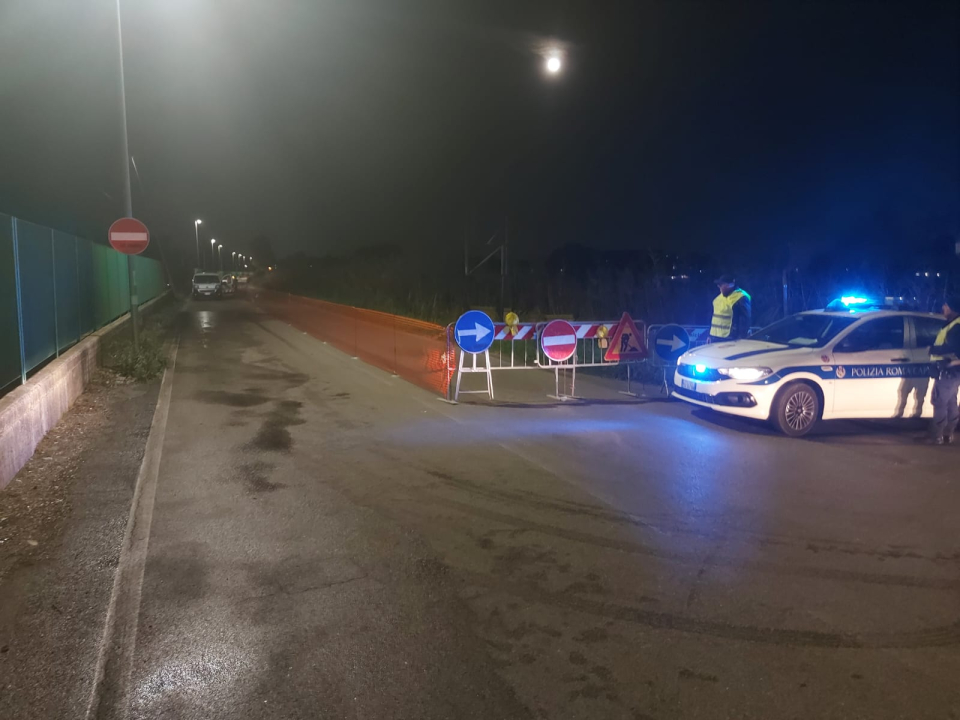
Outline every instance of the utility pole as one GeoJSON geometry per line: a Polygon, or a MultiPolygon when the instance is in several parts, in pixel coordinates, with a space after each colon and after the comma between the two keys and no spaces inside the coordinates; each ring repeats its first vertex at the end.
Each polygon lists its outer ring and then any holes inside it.
{"type": "MultiPolygon", "coordinates": [[[[469,276],[499,253],[500,259],[500,311],[505,311],[505,290],[508,265],[508,222],[505,216],[504,221],[502,242],[471,269],[469,261],[469,236],[465,239],[464,248],[464,268],[465,278],[469,276]]],[[[498,233],[496,231],[487,242],[487,246],[495,239],[498,233]]]]}
{"type": "MultiPolygon", "coordinates": [[[[117,20],[117,35],[119,59],[119,86],[121,121],[121,138],[123,166],[124,217],[133,218],[129,151],[128,144],[127,121],[124,78],[122,30],[120,0],[116,0],[117,20]]],[[[135,352],[139,353],[139,313],[134,256],[128,254],[127,261],[129,288],[130,312],[135,352]]]]}
{"type": "Polygon", "coordinates": [[[501,249],[501,271],[500,294],[500,309],[501,317],[505,317],[506,310],[505,291],[508,264],[508,241],[509,237],[508,218],[506,215],[504,221],[504,237],[501,249]]]}

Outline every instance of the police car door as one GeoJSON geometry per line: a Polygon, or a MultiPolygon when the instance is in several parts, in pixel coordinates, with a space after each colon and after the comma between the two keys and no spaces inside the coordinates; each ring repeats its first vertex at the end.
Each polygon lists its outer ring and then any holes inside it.
{"type": "Polygon", "coordinates": [[[939,316],[912,315],[908,318],[913,329],[912,335],[914,342],[908,344],[912,347],[910,352],[913,363],[910,370],[910,388],[912,392],[905,394],[904,400],[903,417],[931,417],[933,413],[931,399],[932,382],[930,378],[930,349],[934,344],[937,336],[944,324],[944,319],[939,316]]]}
{"type": "Polygon", "coordinates": [[[901,316],[888,316],[868,320],[857,326],[834,346],[834,361],[836,369],[833,416],[838,417],[896,417],[899,408],[904,369],[911,361],[905,346],[905,318],[901,316]]]}

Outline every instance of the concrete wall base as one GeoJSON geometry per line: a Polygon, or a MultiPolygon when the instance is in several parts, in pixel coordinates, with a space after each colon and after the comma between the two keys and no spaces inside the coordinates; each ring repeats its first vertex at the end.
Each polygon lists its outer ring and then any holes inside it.
{"type": "MultiPolygon", "coordinates": [[[[128,314],[88,336],[41,370],[25,384],[15,389],[0,400],[0,491],[8,484],[31,457],[42,439],[83,392],[99,363],[101,345],[105,337],[128,323],[128,314]]],[[[141,306],[141,313],[165,297],[165,294],[141,306]]]]}

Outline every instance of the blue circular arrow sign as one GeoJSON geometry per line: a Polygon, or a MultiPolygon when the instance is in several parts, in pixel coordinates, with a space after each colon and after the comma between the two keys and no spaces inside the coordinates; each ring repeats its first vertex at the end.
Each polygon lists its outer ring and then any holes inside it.
{"type": "Polygon", "coordinates": [[[481,311],[472,310],[463,314],[456,323],[454,330],[455,339],[460,348],[466,353],[475,354],[481,353],[489,349],[494,339],[494,324],[490,317],[481,311]]]}
{"type": "Polygon", "coordinates": [[[657,332],[654,344],[654,348],[657,355],[663,360],[675,362],[690,346],[690,337],[686,330],[682,327],[678,325],[665,325],[657,332]]]}

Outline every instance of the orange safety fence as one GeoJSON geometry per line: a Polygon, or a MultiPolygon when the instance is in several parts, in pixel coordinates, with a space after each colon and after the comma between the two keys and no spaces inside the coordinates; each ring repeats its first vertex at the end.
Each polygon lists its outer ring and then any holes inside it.
{"type": "Polygon", "coordinates": [[[336,347],[340,350],[423,388],[447,397],[456,365],[455,351],[449,337],[447,328],[431,323],[382,312],[358,308],[291,294],[259,289],[254,292],[254,302],[278,318],[303,331],[336,347]]]}

